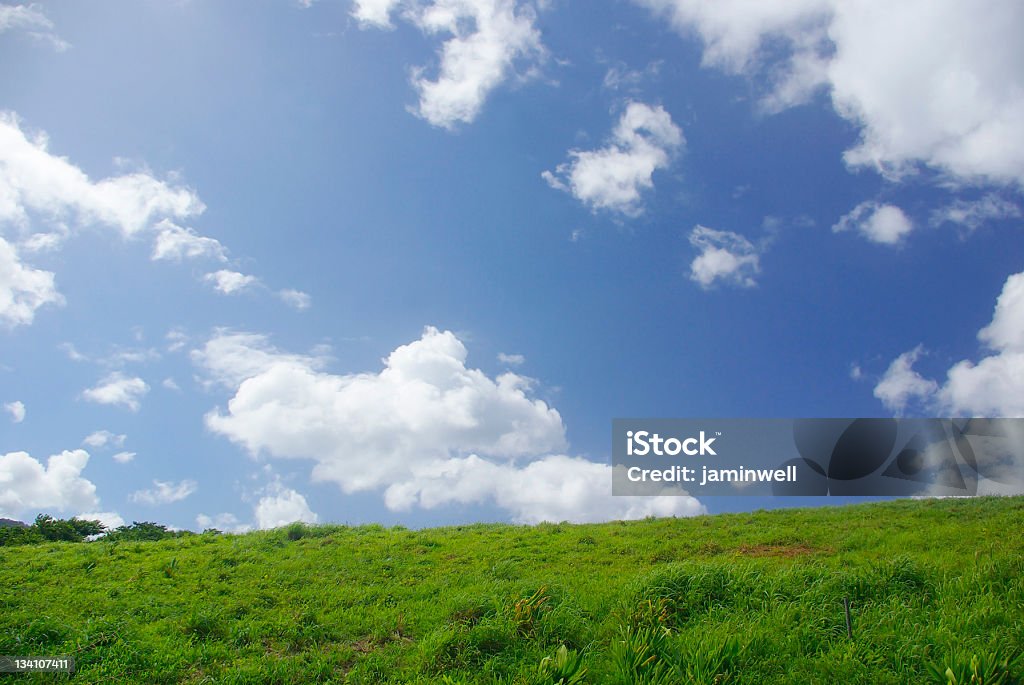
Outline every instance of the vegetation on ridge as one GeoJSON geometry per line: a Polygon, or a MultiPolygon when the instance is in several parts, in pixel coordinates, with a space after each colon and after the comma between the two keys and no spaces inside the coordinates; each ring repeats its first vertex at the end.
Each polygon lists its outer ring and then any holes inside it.
{"type": "Polygon", "coordinates": [[[909,501],[588,525],[544,524],[533,527],[487,524],[420,530],[374,526],[293,526],[243,535],[195,534],[150,542],[121,539],[14,546],[0,550],[0,654],[76,657],[77,674],[21,676],[28,681],[176,683],[652,683],[802,683],[855,682],[1017,683],[1024,674],[1020,648],[1024,641],[1024,497],[909,501]],[[850,600],[853,638],[848,637],[843,598],[850,600]]]}

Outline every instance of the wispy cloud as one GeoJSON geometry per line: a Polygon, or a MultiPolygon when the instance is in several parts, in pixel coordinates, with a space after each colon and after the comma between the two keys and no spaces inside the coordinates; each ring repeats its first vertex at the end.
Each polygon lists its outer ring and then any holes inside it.
{"type": "Polygon", "coordinates": [[[199,486],[195,481],[186,479],[176,483],[168,481],[153,480],[154,488],[136,491],[129,496],[130,500],[137,503],[152,505],[158,505],[167,504],[183,500],[195,492],[199,486]]]}

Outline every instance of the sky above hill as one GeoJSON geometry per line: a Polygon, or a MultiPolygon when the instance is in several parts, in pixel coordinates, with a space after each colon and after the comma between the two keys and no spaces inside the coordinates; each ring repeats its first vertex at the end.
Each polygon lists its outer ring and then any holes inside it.
{"type": "Polygon", "coordinates": [[[771,505],[755,500],[611,497],[610,425],[614,417],[1024,416],[1024,41],[1024,5],[1014,0],[928,1],[465,0],[61,1],[0,5],[0,485],[0,516],[90,515],[111,523],[151,520],[181,528],[243,530],[301,520],[422,526],[474,521],[607,520],[771,505]]]}

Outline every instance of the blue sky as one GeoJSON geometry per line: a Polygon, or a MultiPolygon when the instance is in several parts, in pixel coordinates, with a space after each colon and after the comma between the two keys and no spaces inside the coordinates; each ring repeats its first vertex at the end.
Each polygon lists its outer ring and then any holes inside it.
{"type": "Polygon", "coordinates": [[[240,2],[54,2],[0,5],[0,510],[0,516],[99,514],[107,522],[153,520],[188,529],[268,527],[294,520],[432,525],[479,520],[599,520],[765,506],[752,500],[610,497],[609,430],[613,417],[746,417],[1024,415],[1024,48],[1015,35],[1024,11],[1014,0],[844,3],[643,0],[573,3],[562,0],[343,0],[240,2]]]}

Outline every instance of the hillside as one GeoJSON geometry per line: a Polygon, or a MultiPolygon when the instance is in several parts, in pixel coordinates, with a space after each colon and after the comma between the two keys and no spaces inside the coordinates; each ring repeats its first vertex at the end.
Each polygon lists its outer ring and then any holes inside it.
{"type": "Polygon", "coordinates": [[[191,683],[551,683],[682,682],[779,683],[867,683],[946,682],[945,669],[961,678],[971,670],[1001,672],[1009,684],[1024,674],[1018,650],[1024,634],[1024,498],[979,498],[967,500],[928,500],[588,525],[476,525],[415,531],[375,526],[300,526],[243,535],[204,534],[157,542],[56,543],[0,549],[0,655],[74,655],[79,667],[75,676],[21,675],[20,681],[191,683]],[[847,637],[843,598],[851,600],[853,639],[847,637]]]}

